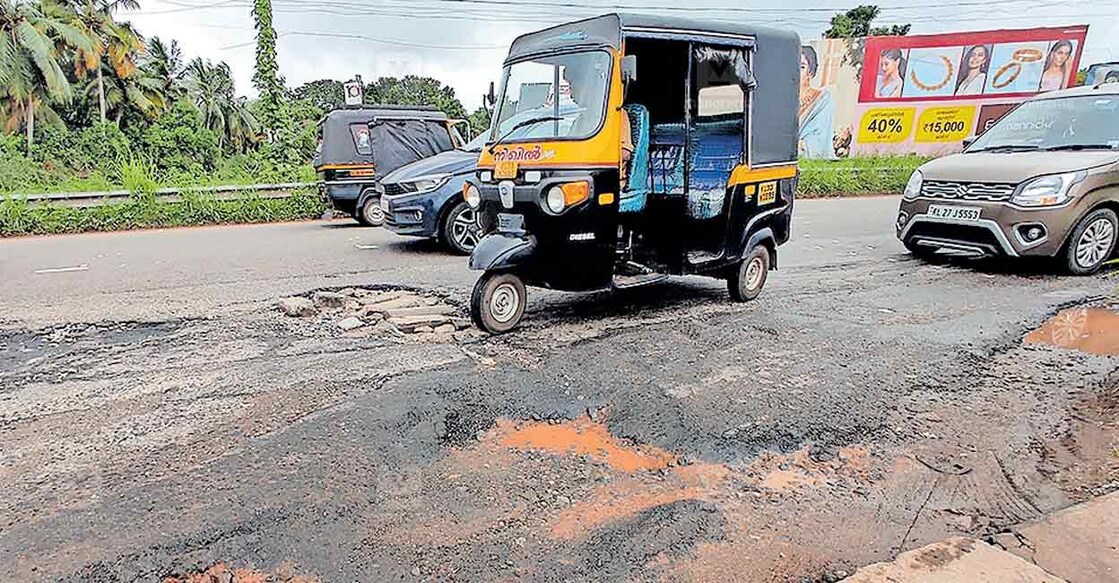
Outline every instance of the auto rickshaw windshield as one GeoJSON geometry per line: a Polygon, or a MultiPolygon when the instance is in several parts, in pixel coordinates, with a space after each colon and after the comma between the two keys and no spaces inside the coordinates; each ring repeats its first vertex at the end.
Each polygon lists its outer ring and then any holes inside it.
{"type": "Polygon", "coordinates": [[[598,133],[604,119],[612,60],[610,55],[603,51],[593,51],[537,58],[508,65],[504,70],[499,100],[490,134],[491,141],[500,139],[508,134],[519,124],[530,122],[502,141],[536,141],[550,139],[586,139],[598,133]],[[541,117],[537,124],[529,121],[541,117]]]}

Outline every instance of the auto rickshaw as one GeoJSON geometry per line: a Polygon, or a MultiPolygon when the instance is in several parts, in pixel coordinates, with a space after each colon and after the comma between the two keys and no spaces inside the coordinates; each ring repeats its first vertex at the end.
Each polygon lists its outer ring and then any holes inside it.
{"type": "Polygon", "coordinates": [[[490,95],[494,108],[490,138],[479,158],[478,169],[462,188],[465,200],[477,210],[484,235],[470,256],[470,269],[483,271],[473,290],[470,313],[477,326],[491,333],[504,333],[519,324],[526,306],[526,285],[568,291],[586,291],[644,285],[675,275],[703,275],[726,280],[734,301],[754,300],[777,265],[777,247],[789,239],[797,167],[799,38],[792,32],[754,26],[612,13],[520,36],[511,46],[497,94],[490,95]]]}
{"type": "Polygon", "coordinates": [[[318,124],[317,147],[313,163],[320,180],[320,189],[334,209],[347,213],[364,226],[380,226],[385,216],[379,204],[379,179],[393,170],[417,160],[459,147],[465,143],[455,126],[465,121],[450,119],[442,112],[430,107],[402,106],[363,107],[340,108],[328,112],[318,124]]]}

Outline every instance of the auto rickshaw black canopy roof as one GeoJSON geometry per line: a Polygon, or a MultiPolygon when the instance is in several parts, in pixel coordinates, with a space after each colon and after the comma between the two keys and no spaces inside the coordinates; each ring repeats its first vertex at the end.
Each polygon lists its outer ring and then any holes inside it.
{"type": "Polygon", "coordinates": [[[799,49],[800,41],[798,36],[791,31],[747,24],[708,21],[637,14],[615,13],[569,23],[523,35],[514,40],[506,62],[519,60],[528,56],[557,51],[568,51],[574,48],[598,48],[605,47],[620,48],[624,37],[662,38],[739,46],[749,46],[774,44],[779,45],[795,44],[799,49]]]}
{"type": "MultiPolygon", "coordinates": [[[[721,47],[736,47],[748,52],[749,69],[757,86],[749,94],[749,110],[747,163],[752,166],[791,163],[797,160],[798,112],[800,39],[794,32],[762,26],[635,14],[608,14],[603,16],[569,23],[524,35],[513,41],[506,64],[529,58],[574,51],[606,48],[620,49],[625,38],[662,39],[668,41],[692,42],[721,47]]],[[[659,82],[674,82],[653,63],[643,63],[638,60],[638,83],[647,77],[646,70],[659,82]]],[[[686,75],[682,74],[678,82],[683,88],[686,75]]]]}
{"type": "Polygon", "coordinates": [[[313,161],[315,167],[334,164],[374,164],[380,173],[386,173],[405,163],[453,148],[449,132],[446,127],[447,115],[435,108],[424,106],[364,106],[331,110],[318,122],[322,133],[322,144],[313,161]],[[355,125],[368,127],[367,136],[370,140],[368,152],[358,152],[355,141],[355,135],[350,129],[355,125]]]}

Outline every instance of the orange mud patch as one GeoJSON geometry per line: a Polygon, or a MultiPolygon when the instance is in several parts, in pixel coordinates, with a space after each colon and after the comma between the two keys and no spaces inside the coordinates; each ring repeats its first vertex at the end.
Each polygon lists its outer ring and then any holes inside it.
{"type": "Polygon", "coordinates": [[[1040,327],[1028,334],[1024,339],[1024,344],[1041,344],[1098,355],[1111,356],[1119,355],[1119,313],[1100,308],[1072,308],[1060,312],[1040,327]]]}
{"type": "Polygon", "coordinates": [[[726,466],[715,464],[698,464],[690,466],[674,467],[665,477],[658,479],[648,476],[634,476],[603,485],[596,489],[588,500],[580,502],[561,513],[553,523],[551,530],[552,536],[559,539],[571,539],[589,532],[605,524],[625,519],[654,508],[686,500],[712,501],[717,498],[731,472],[726,466]]]}
{"type": "Polygon", "coordinates": [[[642,445],[631,445],[610,434],[605,426],[586,417],[581,417],[574,420],[558,424],[543,422],[533,422],[521,423],[499,420],[493,432],[499,444],[513,449],[539,451],[562,455],[585,455],[594,461],[605,464],[617,470],[629,473],[641,470],[655,470],[665,468],[677,462],[677,456],[657,447],[642,445]]]}
{"type": "Polygon", "coordinates": [[[224,581],[230,581],[234,583],[277,583],[282,581],[288,583],[314,583],[314,580],[292,575],[289,567],[286,563],[279,568],[277,573],[269,574],[256,570],[244,568],[231,568],[220,562],[201,572],[164,578],[164,583],[218,583],[224,581]]]}
{"type": "Polygon", "coordinates": [[[811,460],[807,446],[787,455],[768,452],[762,453],[747,469],[760,486],[782,493],[800,487],[821,485],[834,478],[865,478],[870,469],[870,454],[864,447],[850,446],[839,450],[837,457],[832,460],[819,462],[811,460]]]}

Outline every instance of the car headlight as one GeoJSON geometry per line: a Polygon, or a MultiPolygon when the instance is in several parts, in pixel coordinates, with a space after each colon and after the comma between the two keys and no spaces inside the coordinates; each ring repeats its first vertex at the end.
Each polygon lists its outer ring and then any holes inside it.
{"type": "Polygon", "coordinates": [[[1041,207],[1061,205],[1071,199],[1070,191],[1072,186],[1083,180],[1087,176],[1085,171],[1066,173],[1036,177],[1021,184],[1017,189],[1011,201],[1015,205],[1026,207],[1041,207]]]}
{"type": "Polygon", "coordinates": [[[445,184],[450,178],[451,174],[435,174],[415,178],[407,181],[406,183],[409,184],[414,192],[426,192],[435,190],[445,184]]]}
{"type": "Polygon", "coordinates": [[[911,175],[903,191],[903,198],[907,200],[914,200],[920,195],[923,182],[923,176],[920,170],[915,170],[911,175]]]}
{"type": "Polygon", "coordinates": [[[463,188],[463,195],[465,200],[470,207],[476,209],[480,206],[481,200],[481,195],[479,189],[468,181],[463,188]]]}

